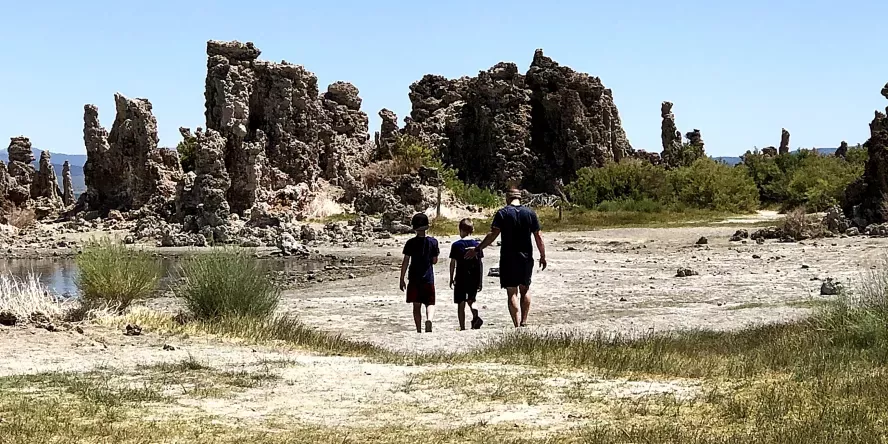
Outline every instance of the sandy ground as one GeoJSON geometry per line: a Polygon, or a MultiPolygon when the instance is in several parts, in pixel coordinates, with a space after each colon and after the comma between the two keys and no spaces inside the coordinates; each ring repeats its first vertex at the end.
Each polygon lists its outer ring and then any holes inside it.
{"type": "MultiPolygon", "coordinates": [[[[738,226],[727,226],[656,229],[617,229],[588,232],[546,234],[549,268],[535,273],[531,290],[533,301],[529,323],[533,329],[549,331],[568,330],[626,332],[641,332],[688,328],[731,329],[758,323],[779,321],[805,315],[820,297],[821,280],[830,277],[852,287],[864,270],[881,259],[888,240],[862,237],[825,239],[796,243],[767,242],[763,245],[728,241],[738,226]],[[687,267],[699,272],[699,276],[675,278],[678,267],[687,267]],[[710,240],[707,246],[694,245],[702,235],[710,240]]],[[[445,259],[436,267],[437,297],[436,331],[429,335],[415,334],[410,307],[398,289],[399,246],[389,246],[386,253],[392,253],[389,270],[380,270],[380,274],[344,282],[325,283],[285,294],[284,308],[310,325],[402,351],[453,351],[483,344],[485,339],[511,328],[504,292],[495,277],[486,277],[479,299],[485,324],[481,331],[458,331],[456,311],[447,283],[448,269],[445,259]]],[[[497,266],[498,250],[490,247],[484,268],[497,266]]],[[[445,254],[456,237],[439,239],[445,254]]]]}
{"type": "MultiPolygon", "coordinates": [[[[359,358],[317,356],[281,346],[261,347],[203,337],[166,337],[150,331],[139,337],[125,337],[121,330],[87,324],[84,334],[17,327],[0,329],[0,376],[49,372],[104,372],[117,378],[148,378],[144,365],[195,359],[214,368],[253,371],[268,362],[280,362],[272,370],[278,379],[267,385],[245,389],[220,397],[197,397],[173,386],[166,389],[177,394],[175,404],[150,414],[207,416],[234,423],[258,423],[270,419],[333,426],[379,426],[410,418],[411,424],[439,427],[453,427],[480,422],[523,425],[555,431],[597,420],[597,409],[607,409],[624,399],[647,399],[670,393],[677,398],[693,398],[699,391],[699,381],[599,379],[598,375],[579,373],[539,373],[539,369],[489,364],[410,366],[373,363],[359,358]],[[176,350],[166,351],[163,345],[174,345],[176,350]]],[[[763,245],[727,241],[738,225],[722,224],[712,227],[653,229],[618,229],[589,232],[545,234],[550,269],[534,274],[531,328],[538,331],[643,332],[685,328],[728,329],[804,316],[820,297],[821,280],[831,276],[852,288],[869,267],[881,259],[888,240],[862,237],[827,239],[797,243],[769,242],[763,245]],[[679,266],[696,270],[700,275],[686,278],[674,277],[679,266]],[[701,236],[708,237],[708,245],[694,245],[701,236]]],[[[422,352],[466,350],[511,329],[503,291],[498,288],[497,278],[488,277],[479,301],[486,324],[481,331],[457,331],[456,311],[446,284],[446,260],[437,267],[438,299],[435,333],[415,334],[410,309],[397,288],[401,238],[375,246],[332,249],[328,253],[381,258],[378,275],[321,283],[286,292],[281,310],[294,314],[309,325],[397,350],[422,352]]],[[[485,267],[496,266],[498,251],[491,247],[485,267]]],[[[455,238],[441,238],[442,252],[447,252],[455,238]]]]}

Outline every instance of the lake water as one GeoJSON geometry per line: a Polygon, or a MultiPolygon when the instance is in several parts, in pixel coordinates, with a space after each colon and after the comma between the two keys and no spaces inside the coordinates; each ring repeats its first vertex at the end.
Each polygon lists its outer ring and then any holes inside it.
{"type": "MultiPolygon", "coordinates": [[[[77,294],[75,282],[78,272],[74,258],[11,259],[0,259],[0,273],[10,273],[16,277],[25,278],[30,272],[38,275],[42,283],[52,290],[55,294],[73,296],[77,294]]],[[[263,263],[272,271],[295,272],[306,272],[321,269],[332,262],[321,260],[311,260],[288,258],[276,258],[274,259],[264,259],[263,263]]],[[[170,283],[170,274],[176,270],[177,259],[161,259],[165,275],[160,286],[165,287],[170,283]]]]}

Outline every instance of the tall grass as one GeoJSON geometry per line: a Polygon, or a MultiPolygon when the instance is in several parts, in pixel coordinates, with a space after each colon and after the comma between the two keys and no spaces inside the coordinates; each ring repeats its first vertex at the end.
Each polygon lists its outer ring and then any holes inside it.
{"type": "Polygon", "coordinates": [[[187,307],[196,318],[207,319],[229,316],[252,318],[266,318],[273,313],[279,303],[281,290],[268,274],[263,265],[249,250],[228,248],[220,248],[204,254],[197,254],[185,260],[179,269],[180,282],[174,290],[176,295],[184,301],[187,307]]]}
{"type": "Polygon", "coordinates": [[[76,260],[79,271],[76,282],[85,307],[109,307],[119,310],[123,310],[135,301],[149,297],[157,290],[162,273],[161,262],[146,252],[130,249],[109,239],[105,239],[88,243],[76,260]]]}
{"type": "Polygon", "coordinates": [[[32,313],[41,313],[51,318],[58,318],[62,316],[65,309],[65,304],[48,290],[39,280],[39,276],[30,272],[24,279],[8,274],[0,275],[0,312],[11,313],[21,320],[27,319],[32,313]]]}

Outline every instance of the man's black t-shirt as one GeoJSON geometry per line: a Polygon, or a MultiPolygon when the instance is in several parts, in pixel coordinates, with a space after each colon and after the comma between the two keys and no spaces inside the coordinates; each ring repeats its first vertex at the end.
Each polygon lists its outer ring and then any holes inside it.
{"type": "Polygon", "coordinates": [[[492,227],[501,230],[501,257],[520,255],[533,259],[533,248],[531,238],[532,233],[540,231],[540,225],[537,215],[530,209],[524,206],[509,205],[497,211],[492,223],[492,227]]]}

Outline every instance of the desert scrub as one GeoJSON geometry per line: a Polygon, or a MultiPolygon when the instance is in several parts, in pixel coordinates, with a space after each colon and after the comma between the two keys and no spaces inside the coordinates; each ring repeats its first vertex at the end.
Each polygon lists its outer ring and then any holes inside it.
{"type": "Polygon", "coordinates": [[[108,307],[122,311],[135,301],[150,297],[157,290],[163,271],[160,261],[145,251],[130,249],[109,239],[89,242],[75,260],[79,271],[75,282],[85,307],[108,307]]]}
{"type": "Polygon", "coordinates": [[[37,275],[30,273],[24,279],[8,274],[0,275],[0,313],[11,314],[20,322],[27,320],[32,313],[41,313],[51,318],[58,318],[64,315],[65,304],[48,290],[39,280],[37,275]]]}
{"type": "Polygon", "coordinates": [[[198,319],[211,319],[223,317],[268,318],[276,309],[280,299],[281,290],[268,274],[266,269],[250,250],[230,248],[217,248],[210,252],[193,255],[185,260],[178,269],[179,282],[174,289],[175,294],[184,301],[189,311],[198,319]]]}

